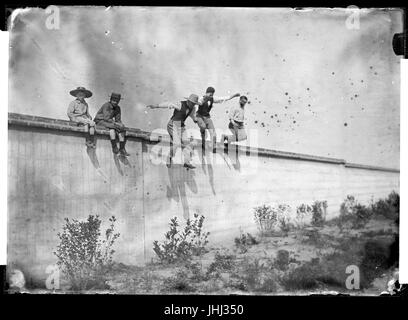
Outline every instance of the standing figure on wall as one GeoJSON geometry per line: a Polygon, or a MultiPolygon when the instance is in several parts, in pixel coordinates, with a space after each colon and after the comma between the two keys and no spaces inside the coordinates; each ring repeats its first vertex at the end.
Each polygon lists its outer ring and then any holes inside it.
{"type": "Polygon", "coordinates": [[[244,126],[245,114],[245,106],[249,99],[245,96],[241,96],[239,100],[239,105],[231,109],[229,115],[230,121],[228,127],[232,133],[232,135],[227,135],[223,134],[221,138],[224,144],[228,144],[234,141],[236,142],[246,140],[247,136],[244,126]]]}
{"type": "Polygon", "coordinates": [[[126,135],[125,127],[121,120],[121,110],[119,104],[121,98],[121,94],[116,93],[112,93],[109,101],[102,105],[102,106],[95,116],[94,120],[97,125],[107,129],[109,129],[110,138],[113,154],[118,154],[119,153],[124,156],[129,156],[130,154],[126,151],[125,147],[126,143],[125,135],[126,135]],[[116,136],[118,136],[119,140],[119,150],[117,145],[116,136]]]}
{"type": "Polygon", "coordinates": [[[206,135],[206,130],[208,130],[210,137],[213,154],[216,152],[216,134],[214,126],[210,114],[213,104],[220,103],[230,100],[236,97],[239,97],[239,93],[226,97],[218,97],[214,96],[215,90],[213,87],[208,87],[204,96],[199,99],[199,104],[197,112],[197,123],[200,129],[201,136],[202,142],[202,149],[205,153],[206,135]]]}
{"type": "Polygon", "coordinates": [[[166,102],[154,105],[148,105],[147,108],[156,109],[154,108],[169,109],[174,109],[174,112],[167,125],[167,130],[170,137],[170,152],[166,166],[170,167],[175,153],[174,149],[181,147],[183,153],[184,165],[187,169],[194,169],[195,167],[190,163],[193,150],[190,141],[187,136],[185,126],[186,119],[190,116],[196,124],[197,123],[196,114],[196,105],[200,102],[197,94],[192,94],[187,98],[176,103],[166,102]],[[174,147],[174,143],[176,147],[174,147]]]}
{"type": "Polygon", "coordinates": [[[86,139],[86,146],[90,148],[95,148],[95,123],[89,113],[89,108],[87,103],[84,99],[92,97],[92,92],[88,90],[83,87],[79,87],[70,91],[70,94],[77,98],[69,104],[67,112],[68,117],[71,121],[85,126],[88,135],[86,139]]]}

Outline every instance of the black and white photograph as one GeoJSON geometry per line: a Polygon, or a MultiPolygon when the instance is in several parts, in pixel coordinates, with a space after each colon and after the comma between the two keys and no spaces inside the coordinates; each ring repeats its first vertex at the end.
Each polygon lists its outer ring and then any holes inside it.
{"type": "MultiPolygon", "coordinates": [[[[8,108],[7,169],[7,293],[46,294],[189,295],[241,295],[304,296],[314,294],[346,294],[352,296],[399,295],[400,130],[401,63],[405,13],[402,8],[316,7],[253,7],[79,6],[50,5],[44,8],[29,7],[14,9],[8,20],[9,41],[8,108]]],[[[172,305],[163,314],[180,314],[184,311],[172,305]]]]}

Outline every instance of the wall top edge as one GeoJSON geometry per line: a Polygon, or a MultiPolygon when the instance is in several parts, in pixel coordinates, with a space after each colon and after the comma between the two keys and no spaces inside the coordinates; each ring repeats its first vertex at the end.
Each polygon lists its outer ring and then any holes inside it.
{"type": "MultiPolygon", "coordinates": [[[[338,164],[344,165],[345,167],[361,169],[382,171],[399,173],[400,169],[382,167],[360,164],[346,162],[346,160],[342,159],[331,158],[311,155],[261,148],[246,146],[239,146],[238,148],[240,152],[245,153],[256,154],[260,156],[269,157],[285,158],[289,159],[338,164]]],[[[12,126],[14,125],[26,127],[33,127],[60,131],[81,132],[85,132],[85,128],[73,122],[66,120],[43,117],[9,112],[8,115],[8,124],[12,126]]],[[[168,135],[163,136],[155,134],[135,128],[126,127],[126,136],[151,142],[169,141],[168,135]]],[[[109,135],[108,130],[96,126],[96,131],[98,134],[105,135],[109,135]]],[[[217,149],[223,149],[223,145],[220,143],[217,144],[217,149]]]]}

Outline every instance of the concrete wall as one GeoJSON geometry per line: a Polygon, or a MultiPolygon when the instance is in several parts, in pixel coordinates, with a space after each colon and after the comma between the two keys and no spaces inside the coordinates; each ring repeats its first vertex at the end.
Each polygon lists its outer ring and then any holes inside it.
{"type": "Polygon", "coordinates": [[[256,228],[253,218],[253,207],[264,204],[285,203],[295,207],[302,203],[310,203],[316,200],[328,200],[328,218],[338,215],[340,204],[349,193],[363,202],[386,196],[393,190],[399,192],[399,170],[348,164],[344,160],[324,158],[267,150],[241,148],[237,156],[235,149],[225,155],[221,148],[217,154],[210,154],[203,157],[200,150],[195,151],[193,161],[198,169],[188,170],[176,163],[169,169],[160,159],[165,159],[169,149],[165,136],[160,143],[149,133],[129,128],[127,149],[131,156],[127,159],[113,156],[106,131],[99,131],[96,152],[88,152],[85,146],[83,129],[65,121],[13,114],[9,114],[8,185],[9,194],[8,237],[8,264],[24,271],[29,280],[45,280],[47,266],[56,262],[53,252],[58,244],[57,232],[61,231],[65,218],[84,219],[90,214],[98,214],[106,223],[111,214],[117,217],[117,229],[121,234],[116,244],[116,261],[132,264],[141,264],[153,258],[152,241],[162,239],[170,218],[176,215],[181,221],[197,212],[206,216],[205,228],[211,232],[210,238],[211,244],[221,244],[237,236],[240,227],[245,231],[255,232],[256,228]]]}

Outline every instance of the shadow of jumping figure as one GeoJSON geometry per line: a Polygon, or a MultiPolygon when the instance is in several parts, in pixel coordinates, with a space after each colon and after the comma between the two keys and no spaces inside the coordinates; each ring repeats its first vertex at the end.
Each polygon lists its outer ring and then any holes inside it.
{"type": "Polygon", "coordinates": [[[186,193],[186,184],[192,193],[197,193],[198,191],[197,185],[194,178],[195,174],[193,170],[188,170],[181,164],[174,164],[169,168],[168,166],[168,174],[169,178],[170,186],[167,186],[167,197],[170,201],[172,199],[178,203],[181,202],[183,209],[183,216],[185,220],[189,219],[189,206],[186,193]]]}
{"type": "Polygon", "coordinates": [[[122,169],[121,166],[119,159],[119,156],[117,154],[113,154],[113,157],[115,165],[120,175],[123,176],[124,174],[122,169]]]}
{"type": "Polygon", "coordinates": [[[207,174],[207,170],[208,168],[208,173],[209,181],[212,191],[213,195],[216,195],[214,183],[214,173],[212,164],[213,162],[214,164],[216,160],[216,156],[215,153],[209,153],[201,151],[201,166],[203,171],[205,175],[207,174]],[[213,158],[213,159],[211,164],[211,154],[213,158]]]}
{"type": "Polygon", "coordinates": [[[100,167],[100,165],[97,157],[95,148],[91,147],[87,147],[86,150],[88,156],[92,164],[95,168],[95,169],[99,169],[100,167]]]}

